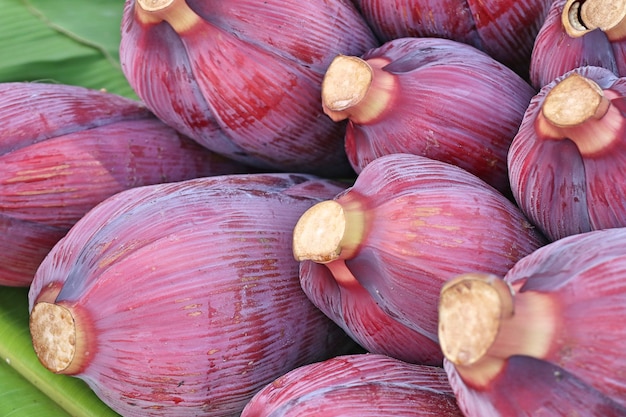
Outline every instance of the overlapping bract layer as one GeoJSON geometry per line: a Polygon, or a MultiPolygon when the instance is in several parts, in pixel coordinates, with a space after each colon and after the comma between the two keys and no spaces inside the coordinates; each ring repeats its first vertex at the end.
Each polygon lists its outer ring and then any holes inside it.
{"type": "Polygon", "coordinates": [[[552,240],[578,233],[605,228],[626,226],[626,183],[624,177],[626,126],[626,105],[624,99],[626,91],[626,78],[620,78],[606,68],[596,67],[581,67],[568,72],[544,87],[533,99],[509,151],[508,162],[511,187],[515,199],[528,218],[552,240]]]}
{"type": "MultiPolygon", "coordinates": [[[[547,415],[626,416],[626,389],[622,380],[626,365],[623,354],[626,344],[626,336],[623,324],[626,314],[626,228],[614,228],[577,234],[552,242],[520,260],[503,278],[511,287],[509,293],[500,293],[502,305],[512,306],[487,315],[487,305],[466,300],[478,300],[476,288],[467,277],[457,284],[467,290],[456,302],[440,306],[440,313],[445,313],[455,304],[461,306],[465,317],[483,317],[482,322],[474,321],[475,326],[459,326],[456,333],[450,330],[454,325],[449,314],[441,314],[446,341],[467,348],[465,358],[473,357],[467,362],[458,354],[446,355],[445,367],[461,408],[467,417],[498,416],[506,417],[547,415]],[[493,334],[489,328],[497,329],[493,334]]],[[[492,276],[491,281],[503,279],[492,276]]]]}
{"type": "Polygon", "coordinates": [[[445,373],[441,367],[437,367],[409,364],[383,355],[369,354],[342,355],[322,362],[303,366],[293,370],[277,379],[257,393],[242,412],[241,417],[323,417],[340,416],[367,417],[390,416],[419,417],[462,417],[461,413],[457,406],[445,373]]]}
{"type": "Polygon", "coordinates": [[[330,65],[322,87],[322,98],[325,110],[334,120],[349,119],[346,134],[346,153],[357,174],[376,157],[392,153],[412,153],[457,165],[476,175],[504,193],[508,193],[509,184],[506,161],[509,146],[518,129],[526,109],[535,91],[527,82],[504,65],[471,46],[445,39],[429,38],[404,38],[392,40],[364,54],[361,60],[336,60],[330,65]]]}
{"type": "Polygon", "coordinates": [[[379,44],[367,24],[351,3],[339,0],[321,2],[240,0],[227,2],[211,1],[176,0],[159,7],[150,7],[150,2],[128,0],[126,4],[122,27],[121,58],[123,69],[131,85],[148,107],[164,121],[213,151],[258,167],[275,170],[311,172],[328,176],[346,175],[351,172],[343,148],[343,134],[345,126],[335,124],[323,115],[319,100],[320,84],[325,68],[334,56],[341,53],[360,54],[379,44]]]}
{"type": "Polygon", "coordinates": [[[566,73],[582,66],[596,66],[608,69],[619,76],[626,76],[626,3],[622,0],[557,0],[552,3],[547,16],[536,36],[530,62],[530,81],[535,88],[539,89],[566,73]]]}
{"type": "Polygon", "coordinates": [[[49,369],[83,378],[103,401],[124,416],[236,416],[256,390],[295,367],[347,352],[355,346],[345,333],[310,303],[298,284],[298,264],[293,258],[290,249],[291,231],[299,215],[317,201],[332,196],[343,188],[334,183],[298,174],[251,174],[209,177],[132,189],[107,199],[82,218],[53,250],[38,270],[29,293],[32,342],[40,359],[49,369]],[[64,328],[60,318],[70,316],[73,324],[64,328]],[[62,328],[52,339],[46,329],[62,328]],[[58,317],[53,321],[47,311],[58,317]]]}
{"type": "Polygon", "coordinates": [[[312,301],[349,332],[358,341],[379,353],[392,354],[399,351],[396,337],[403,341],[412,339],[419,347],[406,343],[402,358],[406,360],[413,354],[412,362],[431,361],[441,354],[437,341],[437,309],[440,289],[444,282],[461,273],[475,271],[504,274],[521,258],[545,244],[545,240],[512,202],[477,177],[453,165],[411,154],[392,154],[375,159],[359,175],[353,186],[330,201],[320,202],[305,212],[294,228],[294,252],[297,260],[318,262],[328,268],[336,281],[332,287],[327,273],[316,274],[316,269],[301,266],[303,288],[312,301]],[[378,321],[356,320],[352,317],[379,315],[384,312],[392,326],[404,326],[411,330],[397,331],[391,328],[375,337],[378,321]]]}
{"type": "Polygon", "coordinates": [[[0,285],[28,286],[39,264],[57,241],[91,208],[109,196],[132,187],[220,174],[242,173],[251,169],[207,150],[160,121],[139,102],[104,92],[66,85],[37,83],[0,83],[0,163],[0,232],[4,237],[0,241],[0,285]]]}
{"type": "Polygon", "coordinates": [[[365,17],[383,41],[404,37],[430,37],[445,38],[469,44],[483,51],[513,69],[526,79],[532,49],[535,38],[544,20],[552,0],[507,1],[495,0],[486,1],[472,0],[356,0],[365,17]]]}

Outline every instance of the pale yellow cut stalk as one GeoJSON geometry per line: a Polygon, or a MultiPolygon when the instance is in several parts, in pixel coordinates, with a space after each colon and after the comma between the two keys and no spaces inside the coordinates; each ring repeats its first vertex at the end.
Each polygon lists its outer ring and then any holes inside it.
{"type": "Polygon", "coordinates": [[[294,258],[299,261],[309,260],[319,263],[328,263],[338,259],[349,259],[355,254],[362,239],[365,227],[365,214],[355,201],[354,207],[347,207],[334,200],[329,200],[318,203],[310,208],[300,217],[293,231],[293,250],[294,258]]]}
{"type": "Polygon", "coordinates": [[[626,38],[626,0],[569,0],[565,3],[561,18],[562,24],[567,34],[572,37],[580,37],[591,31],[598,29],[602,30],[607,36],[609,40],[616,41],[626,38]]]}
{"type": "Polygon", "coordinates": [[[80,328],[71,309],[64,306],[48,302],[37,302],[31,312],[29,326],[34,350],[41,363],[49,370],[55,373],[72,375],[78,373],[84,364],[85,358],[88,354],[87,343],[81,335],[86,334],[80,328]]]}
{"type": "Polygon", "coordinates": [[[625,119],[619,110],[611,104],[611,99],[617,95],[609,90],[605,91],[594,81],[576,73],[572,73],[554,86],[547,94],[545,98],[535,126],[538,136],[556,140],[569,139],[575,143],[582,156],[589,156],[595,154],[622,140],[625,126],[625,119]]]}
{"type": "Polygon", "coordinates": [[[135,10],[136,15],[141,22],[145,24],[157,24],[166,21],[179,35],[191,30],[203,19],[193,11],[188,5],[185,0],[137,0],[135,10]]]}
{"type": "Polygon", "coordinates": [[[384,66],[390,62],[386,59],[380,58],[365,60],[355,56],[337,55],[327,69],[321,85],[323,110],[333,121],[337,122],[348,119],[357,124],[365,124],[378,118],[388,107],[393,98],[396,88],[396,76],[384,70],[384,66]]]}
{"type": "Polygon", "coordinates": [[[464,380],[476,387],[486,387],[505,365],[507,358],[514,355],[525,355],[540,359],[547,356],[552,346],[557,323],[555,311],[556,307],[547,295],[535,292],[515,293],[512,287],[500,278],[490,274],[468,273],[460,276],[444,284],[440,292],[438,336],[444,355],[455,367],[464,380]]]}

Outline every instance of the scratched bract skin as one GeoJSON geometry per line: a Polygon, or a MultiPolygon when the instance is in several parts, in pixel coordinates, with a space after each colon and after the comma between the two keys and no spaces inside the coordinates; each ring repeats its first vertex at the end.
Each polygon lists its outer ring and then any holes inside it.
{"type": "Polygon", "coordinates": [[[115,193],[138,186],[191,179],[195,177],[248,172],[250,168],[209,151],[160,121],[140,102],[102,91],[67,85],[23,82],[19,83],[0,83],[0,233],[0,285],[26,287],[30,284],[38,266],[57,241],[92,207],[115,193]]]}
{"type": "Polygon", "coordinates": [[[328,360],[300,367],[278,378],[258,392],[246,406],[240,417],[377,417],[381,416],[414,417],[462,417],[443,368],[439,367],[410,364],[384,355],[370,354],[355,354],[334,357],[328,360]]]}
{"type": "Polygon", "coordinates": [[[329,62],[336,54],[361,54],[378,45],[378,41],[354,5],[346,0],[314,1],[289,0],[169,1],[126,0],[122,24],[120,54],[122,68],[130,84],[148,107],[164,121],[213,151],[248,164],[270,170],[307,172],[330,177],[352,174],[343,146],[344,124],[335,124],[323,114],[319,100],[321,79],[329,62]]]}
{"type": "Polygon", "coordinates": [[[505,1],[501,0],[355,0],[365,17],[379,37],[385,41],[403,37],[444,38],[466,43],[483,51],[514,70],[523,77],[527,76],[528,68],[535,37],[543,22],[552,0],[528,0],[523,2],[512,0],[505,1]]]}
{"type": "Polygon", "coordinates": [[[354,349],[354,342],[307,299],[298,282],[298,265],[290,250],[291,231],[298,217],[315,202],[335,195],[344,188],[333,182],[299,174],[252,174],[209,177],[135,189],[112,196],[83,217],[53,250],[38,270],[29,293],[32,340],[40,361],[51,371],[81,377],[107,405],[124,416],[237,416],[252,395],[270,381],[297,366],[327,358],[354,349]]]}

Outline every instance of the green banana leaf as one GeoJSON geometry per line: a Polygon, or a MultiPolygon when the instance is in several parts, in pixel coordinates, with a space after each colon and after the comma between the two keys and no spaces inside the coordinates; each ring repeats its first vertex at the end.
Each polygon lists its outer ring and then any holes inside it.
{"type": "Polygon", "coordinates": [[[104,89],[110,92],[137,99],[122,72],[119,60],[120,27],[124,4],[123,0],[0,0],[0,82],[36,81],[78,85],[96,89],[104,89]]]}
{"type": "MultiPolygon", "coordinates": [[[[15,82],[30,81],[69,84],[104,90],[137,99],[122,72],[119,60],[120,25],[124,4],[122,0],[0,0],[0,82],[15,82]]],[[[32,348],[28,326],[28,309],[27,288],[0,287],[0,416],[5,417],[112,417],[118,415],[101,402],[83,381],[73,377],[53,374],[40,364],[32,348]]]]}
{"type": "Polygon", "coordinates": [[[5,362],[0,362],[0,415],[4,416],[37,415],[47,412],[52,415],[59,416],[69,415],[64,410],[48,397],[44,396],[27,380],[11,368],[9,364],[5,362]]]}

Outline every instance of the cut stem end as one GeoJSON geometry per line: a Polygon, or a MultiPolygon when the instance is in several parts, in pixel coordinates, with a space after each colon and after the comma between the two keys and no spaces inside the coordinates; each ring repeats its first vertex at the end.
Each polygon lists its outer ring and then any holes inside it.
{"type": "Polygon", "coordinates": [[[77,349],[77,328],[72,313],[68,308],[48,302],[39,302],[33,308],[30,315],[30,332],[34,349],[41,363],[49,370],[55,373],[71,374],[76,367],[74,363],[77,349]]]}
{"type": "Polygon", "coordinates": [[[306,211],[300,218],[294,228],[293,237],[293,251],[295,259],[299,261],[310,260],[319,263],[326,263],[338,259],[342,249],[341,244],[343,238],[346,232],[346,217],[342,206],[337,202],[333,200],[329,200],[318,203],[306,211]]]}
{"type": "Polygon", "coordinates": [[[345,119],[349,117],[349,111],[345,111],[361,102],[366,95],[372,82],[373,76],[372,70],[366,61],[354,56],[338,55],[333,59],[326,72],[322,84],[322,102],[325,113],[333,120],[337,122],[345,119]]]}
{"type": "Polygon", "coordinates": [[[563,27],[568,35],[572,37],[580,37],[591,31],[598,29],[602,30],[610,41],[616,41],[626,38],[626,0],[568,0],[564,6],[561,18],[563,27]]]}
{"type": "Polygon", "coordinates": [[[469,366],[481,360],[486,354],[496,339],[498,335],[502,319],[507,318],[513,315],[513,296],[512,289],[501,279],[492,275],[472,274],[465,274],[447,283],[442,287],[439,308],[439,339],[444,354],[448,360],[456,365],[469,366]]]}
{"type": "Polygon", "coordinates": [[[365,215],[358,200],[345,197],[342,202],[334,200],[323,201],[309,208],[300,218],[294,227],[293,236],[293,250],[294,258],[299,261],[309,260],[319,263],[327,263],[339,259],[349,259],[355,255],[363,237],[365,225],[365,215]]]}
{"type": "Polygon", "coordinates": [[[178,34],[182,34],[194,28],[202,19],[202,18],[193,11],[188,5],[185,0],[137,0],[135,9],[138,20],[144,24],[157,24],[166,21],[178,34]]]}
{"type": "Polygon", "coordinates": [[[323,111],[335,122],[348,119],[355,123],[365,124],[377,118],[385,110],[391,99],[395,85],[395,77],[382,69],[388,62],[384,59],[372,59],[367,61],[355,56],[337,55],[327,69],[321,86],[323,111]]]}
{"type": "Polygon", "coordinates": [[[569,139],[574,142],[583,156],[595,154],[607,148],[614,143],[621,142],[626,123],[622,114],[610,101],[616,94],[610,90],[604,90],[594,81],[576,73],[572,73],[558,83],[547,93],[540,112],[537,117],[536,128],[538,134],[549,139],[569,139]]]}
{"type": "Polygon", "coordinates": [[[439,340],[444,355],[449,362],[453,364],[466,383],[479,387],[486,387],[502,370],[511,356],[521,355],[542,359],[547,358],[554,346],[555,335],[559,326],[559,306],[549,294],[531,291],[515,293],[514,288],[502,279],[490,274],[470,273],[460,276],[444,284],[441,291],[439,309],[439,340]]]}
{"type": "Polygon", "coordinates": [[[137,5],[146,11],[150,12],[154,12],[159,11],[165,9],[172,4],[176,0],[137,0],[137,5]]]}
{"type": "Polygon", "coordinates": [[[592,80],[577,74],[573,73],[554,86],[547,94],[542,107],[542,111],[545,118],[552,124],[557,127],[571,127],[579,125],[592,118],[600,118],[607,112],[610,102],[604,97],[602,88],[592,80]]]}

